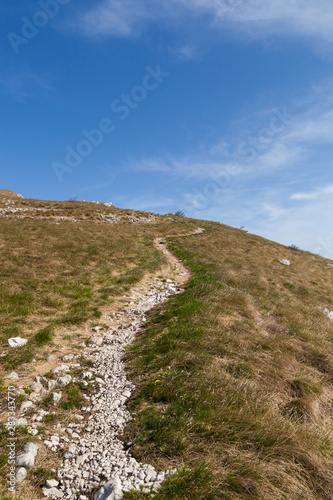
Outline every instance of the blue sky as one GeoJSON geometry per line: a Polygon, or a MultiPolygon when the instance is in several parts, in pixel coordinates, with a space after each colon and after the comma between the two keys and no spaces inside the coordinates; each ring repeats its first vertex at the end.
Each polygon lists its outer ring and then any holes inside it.
{"type": "Polygon", "coordinates": [[[333,204],[332,160],[333,156],[333,4],[330,0],[169,0],[18,0],[1,4],[2,38],[0,85],[2,173],[1,186],[32,198],[65,200],[77,195],[80,200],[113,202],[118,207],[166,213],[182,209],[189,216],[220,221],[286,244],[294,244],[333,259],[333,236],[331,220],[333,204]]]}

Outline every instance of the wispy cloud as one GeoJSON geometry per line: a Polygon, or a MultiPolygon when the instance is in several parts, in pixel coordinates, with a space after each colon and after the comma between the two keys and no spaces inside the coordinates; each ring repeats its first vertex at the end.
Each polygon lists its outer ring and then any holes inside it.
{"type": "Polygon", "coordinates": [[[318,189],[311,192],[305,192],[295,193],[290,196],[291,200],[312,200],[317,199],[324,196],[329,196],[333,195],[333,184],[331,184],[324,187],[318,189]]]}
{"type": "Polygon", "coordinates": [[[320,197],[314,200],[312,199],[304,200],[304,203],[294,206],[287,214],[280,217],[273,221],[268,220],[264,217],[253,218],[250,222],[251,231],[259,234],[263,234],[268,238],[288,245],[295,244],[303,249],[318,253],[328,258],[333,259],[333,234],[331,228],[331,216],[333,208],[333,197],[330,199],[321,199],[320,197]]]}
{"type": "Polygon", "coordinates": [[[162,18],[171,18],[171,12],[167,2],[166,4],[159,0],[153,0],[149,1],[143,0],[103,0],[102,2],[98,2],[96,6],[90,9],[81,16],[75,24],[86,34],[92,36],[109,36],[130,38],[137,34],[148,23],[152,21],[156,21],[162,18]]]}
{"type": "Polygon", "coordinates": [[[28,71],[26,72],[21,72],[14,74],[9,74],[4,77],[0,77],[0,90],[9,95],[17,102],[23,102],[28,98],[35,97],[39,98],[41,94],[46,95],[57,93],[56,88],[53,82],[53,78],[49,75],[42,75],[28,71]]]}
{"type": "MultiPolygon", "coordinates": [[[[330,41],[333,39],[333,33],[331,28],[333,20],[333,6],[331,0],[318,0],[314,2],[311,0],[281,0],[277,2],[276,0],[251,0],[247,1],[240,1],[237,8],[232,10],[230,14],[230,20],[236,23],[242,24],[253,35],[258,34],[258,28],[264,32],[282,32],[290,34],[297,34],[309,36],[313,36],[330,41]]],[[[202,3],[211,4],[211,8],[216,10],[216,16],[221,19],[221,13],[218,12],[218,7],[214,7],[216,1],[212,0],[209,2],[197,2],[202,3]]]]}
{"type": "MultiPolygon", "coordinates": [[[[220,140],[179,156],[168,155],[132,162],[130,168],[155,172],[174,180],[180,188],[178,203],[187,215],[202,219],[219,220],[238,227],[245,225],[250,231],[287,244],[293,244],[323,254],[324,250],[318,249],[322,241],[329,241],[330,213],[333,202],[333,185],[329,180],[333,150],[333,94],[325,82],[291,105],[292,117],[283,127],[270,117],[276,116],[275,108],[263,110],[254,116],[243,117],[239,124],[235,123],[228,131],[228,137],[221,136],[220,140]],[[245,152],[251,147],[253,151],[248,155],[239,154],[245,150],[238,145],[246,143],[245,152]],[[267,130],[273,123],[276,128],[276,134],[268,134],[267,130]],[[262,137],[270,140],[259,141],[262,137]],[[326,92],[318,92],[319,87],[326,92]],[[314,239],[313,234],[319,235],[314,239]]],[[[326,255],[333,257],[333,246],[330,254],[325,246],[326,255]]]]}
{"type": "Polygon", "coordinates": [[[179,60],[184,61],[190,61],[194,59],[197,59],[201,57],[201,53],[194,46],[194,45],[187,44],[179,47],[170,51],[172,55],[176,56],[179,60]]]}
{"type": "Polygon", "coordinates": [[[159,0],[104,0],[79,17],[78,25],[87,35],[107,35],[125,37],[132,37],[148,24],[164,20],[170,24],[185,16],[190,16],[194,19],[205,17],[207,26],[223,30],[227,27],[241,31],[247,36],[256,38],[274,34],[279,34],[314,38],[326,42],[331,42],[333,38],[333,5],[331,0],[289,0],[189,0],[170,0],[166,2],[159,0]]]}
{"type": "Polygon", "coordinates": [[[331,93],[321,97],[321,102],[314,100],[310,96],[302,102],[293,102],[293,113],[284,124],[276,120],[276,109],[268,109],[256,116],[248,116],[246,121],[243,117],[240,124],[234,123],[233,130],[229,129],[227,138],[222,136],[215,144],[206,144],[181,156],[168,155],[157,157],[145,157],[137,161],[131,161],[131,168],[138,170],[145,170],[151,172],[163,172],[173,176],[185,179],[195,179],[201,181],[208,178],[210,174],[228,170],[235,164],[242,170],[241,181],[255,181],[259,178],[268,178],[277,174],[297,172],[299,178],[309,177],[314,178],[321,167],[327,169],[330,164],[328,150],[332,153],[333,145],[333,104],[330,98],[331,93]]]}

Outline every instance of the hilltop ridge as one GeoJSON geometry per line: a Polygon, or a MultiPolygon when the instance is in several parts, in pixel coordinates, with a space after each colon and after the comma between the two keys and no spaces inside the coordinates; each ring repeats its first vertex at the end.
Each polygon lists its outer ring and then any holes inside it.
{"type": "Polygon", "coordinates": [[[23,196],[12,191],[8,190],[0,189],[0,197],[17,198],[23,198],[23,196]]]}

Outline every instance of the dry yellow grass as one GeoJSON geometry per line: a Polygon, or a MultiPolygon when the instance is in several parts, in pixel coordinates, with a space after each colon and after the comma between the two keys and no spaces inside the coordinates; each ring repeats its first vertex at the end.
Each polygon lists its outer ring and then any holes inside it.
{"type": "MultiPolygon", "coordinates": [[[[332,427],[333,411],[333,324],[319,307],[333,309],[332,270],[325,259],[305,252],[295,252],[280,245],[229,227],[214,223],[162,216],[149,224],[131,224],[125,217],[149,216],[94,204],[13,199],[14,206],[30,210],[20,213],[26,219],[18,219],[14,213],[0,219],[2,252],[0,256],[1,278],[0,318],[3,325],[2,343],[10,336],[19,334],[33,340],[35,350],[46,358],[50,352],[58,353],[56,342],[62,339],[66,353],[70,351],[72,335],[98,319],[98,313],[145,275],[164,265],[153,244],[156,237],[172,235],[170,246],[192,271],[192,278],[183,294],[176,296],[152,313],[146,326],[127,355],[128,370],[138,389],[130,404],[136,417],[126,429],[126,438],[135,442],[134,453],[145,462],[153,462],[160,468],[177,467],[180,472],[166,483],[155,497],[159,500],[174,499],[198,500],[254,498],[260,500],[328,500],[332,498],[333,484],[332,427]],[[180,237],[199,225],[207,228],[204,234],[180,237]],[[35,341],[37,331],[57,324],[59,329],[54,338],[43,329],[35,341]],[[118,224],[110,224],[100,217],[101,213],[122,218],[118,224]],[[291,260],[290,268],[279,264],[282,257],[291,260]],[[48,209],[37,213],[33,208],[48,209]]],[[[29,358],[18,359],[16,354],[3,360],[3,374],[13,367],[23,376],[29,374],[29,358]]],[[[38,484],[38,476],[33,476],[22,497],[27,500],[38,484]]],[[[128,498],[146,498],[139,494],[128,494],[128,498]]]]}
{"type": "MultiPolygon", "coordinates": [[[[190,266],[194,275],[186,293],[174,299],[164,307],[164,313],[153,314],[147,327],[128,357],[130,372],[139,389],[130,406],[137,417],[130,425],[127,438],[137,442],[134,450],[143,461],[155,460],[160,467],[175,466],[188,468],[183,475],[161,491],[157,498],[210,499],[331,499],[333,489],[332,423],[333,413],[333,324],[318,307],[330,307],[332,303],[332,270],[325,259],[305,252],[295,252],[273,242],[218,224],[201,222],[209,230],[202,235],[173,239],[172,247],[190,266]],[[290,259],[291,267],[280,264],[282,258],[290,259]],[[158,378],[162,382],[156,387],[150,382],[158,378]],[[203,462],[207,467],[206,473],[201,472],[203,462]]],[[[141,498],[139,494],[130,498],[141,498]]]]}

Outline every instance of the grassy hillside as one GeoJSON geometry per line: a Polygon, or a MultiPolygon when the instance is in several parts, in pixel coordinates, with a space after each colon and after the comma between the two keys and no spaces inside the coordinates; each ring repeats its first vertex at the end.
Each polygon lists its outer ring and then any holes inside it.
{"type": "MultiPolygon", "coordinates": [[[[149,322],[128,355],[131,376],[139,388],[130,408],[136,414],[128,429],[128,438],[135,442],[134,452],[144,461],[153,461],[163,468],[169,466],[183,468],[183,473],[164,486],[158,499],[331,499],[333,488],[332,427],[333,391],[333,324],[318,307],[332,308],[332,270],[325,259],[303,252],[294,252],[274,243],[225,226],[208,223],[209,230],[201,235],[172,239],[171,248],[192,270],[193,278],[184,294],[175,297],[160,310],[152,314],[149,322]],[[291,267],[280,265],[281,258],[291,259],[291,267]]],[[[140,498],[139,494],[128,497],[140,498]]]]}
{"type": "MultiPolygon", "coordinates": [[[[79,354],[91,335],[91,326],[105,324],[103,313],[112,314],[121,308],[127,301],[124,295],[134,283],[139,282],[145,275],[158,270],[164,263],[164,256],[153,246],[156,236],[185,233],[195,226],[189,221],[156,216],[152,214],[122,210],[102,204],[71,202],[54,202],[22,199],[7,191],[0,193],[0,322],[0,419],[1,423],[0,444],[0,498],[6,498],[6,483],[8,434],[4,426],[7,416],[6,387],[13,383],[20,389],[16,401],[17,405],[28,399],[31,391],[29,387],[35,376],[49,374],[51,368],[59,365],[64,354],[72,353],[79,354]],[[13,349],[7,346],[7,339],[19,336],[29,340],[24,347],[13,349]],[[13,369],[20,376],[13,382],[6,378],[13,369]]],[[[62,409],[50,407],[50,400],[46,398],[38,405],[42,408],[57,411],[57,423],[71,419],[82,403],[82,395],[78,394],[79,388],[70,386],[64,398],[67,402],[62,409]]],[[[44,483],[50,472],[57,464],[53,456],[45,456],[43,466],[31,471],[29,478],[33,488],[44,483]]],[[[17,450],[27,441],[32,439],[27,428],[17,428],[17,450]]],[[[54,421],[43,421],[42,434],[53,428],[54,421]]],[[[38,488],[21,498],[35,500],[39,497],[38,488]]]]}
{"type": "Polygon", "coordinates": [[[111,303],[113,298],[120,295],[147,273],[156,270],[163,262],[161,255],[152,245],[156,235],[185,232],[188,224],[178,224],[167,218],[158,218],[150,223],[131,222],[130,217],[146,219],[151,215],[106,207],[101,204],[62,202],[45,202],[34,200],[20,200],[15,202],[11,199],[8,203],[0,202],[0,208],[13,207],[18,211],[0,214],[0,246],[2,250],[0,257],[0,317],[1,327],[0,342],[4,345],[9,337],[21,336],[30,340],[27,346],[19,350],[11,350],[3,359],[4,369],[15,369],[23,363],[31,361],[41,346],[50,342],[54,329],[71,325],[79,325],[88,320],[99,320],[101,316],[100,306],[111,303]],[[120,219],[113,223],[114,218],[120,219]]]}
{"type": "MultiPolygon", "coordinates": [[[[333,394],[333,324],[319,307],[333,310],[332,269],[324,258],[304,252],[296,251],[221,224],[121,210],[100,204],[27,200],[0,193],[0,270],[1,371],[3,378],[14,368],[22,380],[48,371],[50,356],[57,357],[79,348],[78,342],[85,339],[84,328],[102,322],[105,308],[120,307],[123,295],[134,283],[163,266],[165,258],[154,246],[155,237],[169,237],[169,248],[185,262],[193,274],[185,291],[150,313],[149,320],[126,355],[128,371],[137,388],[129,406],[135,417],[127,428],[125,439],[134,442],[133,453],[144,462],[155,464],[160,469],[176,467],[180,472],[166,482],[155,498],[196,500],[221,499],[331,499],[333,488],[332,424],[333,394]],[[30,340],[26,346],[16,351],[5,346],[8,337],[21,336],[30,340]],[[184,236],[199,225],[207,230],[202,234],[184,236]],[[282,257],[291,260],[291,267],[280,265],[282,257]],[[13,213],[8,207],[20,209],[13,213]]],[[[37,485],[45,482],[45,469],[30,473],[30,480],[37,485]]],[[[0,460],[2,472],[7,469],[4,448],[0,460]]],[[[19,437],[22,443],[31,438],[21,429],[19,437]]],[[[127,494],[126,498],[148,498],[137,494],[127,494]]],[[[0,443],[5,446],[6,434],[3,430],[0,443]]],[[[5,417],[5,405],[2,405],[2,422],[5,417]]]]}

